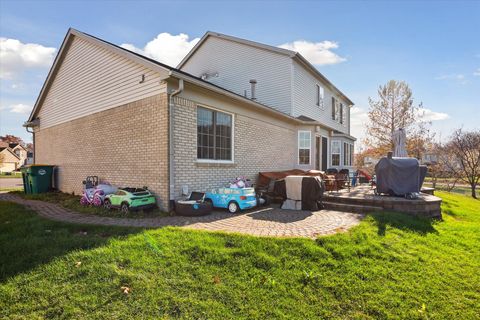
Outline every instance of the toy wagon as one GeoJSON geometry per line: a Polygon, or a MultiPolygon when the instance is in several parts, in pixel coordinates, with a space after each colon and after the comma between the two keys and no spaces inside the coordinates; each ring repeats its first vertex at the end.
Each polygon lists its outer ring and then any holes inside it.
{"type": "Polygon", "coordinates": [[[228,209],[232,213],[236,213],[242,210],[253,208],[257,205],[257,199],[254,188],[217,188],[205,194],[205,201],[211,203],[213,207],[219,208],[223,208],[228,209]]]}

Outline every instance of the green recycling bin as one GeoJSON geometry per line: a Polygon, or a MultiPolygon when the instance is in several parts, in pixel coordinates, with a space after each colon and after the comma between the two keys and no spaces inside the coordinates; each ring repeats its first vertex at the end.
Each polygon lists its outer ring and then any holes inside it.
{"type": "Polygon", "coordinates": [[[21,168],[22,176],[24,187],[24,192],[27,194],[31,194],[44,193],[52,190],[52,185],[53,165],[29,165],[21,168]]]}

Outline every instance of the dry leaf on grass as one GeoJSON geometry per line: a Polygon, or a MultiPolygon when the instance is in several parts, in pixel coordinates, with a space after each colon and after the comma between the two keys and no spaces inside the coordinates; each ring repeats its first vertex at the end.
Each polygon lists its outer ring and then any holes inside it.
{"type": "Polygon", "coordinates": [[[123,293],[128,295],[131,291],[131,290],[130,288],[126,286],[122,286],[121,289],[123,293]]]}
{"type": "Polygon", "coordinates": [[[80,267],[82,263],[81,261],[77,261],[75,264],[75,267],[80,267]]]}

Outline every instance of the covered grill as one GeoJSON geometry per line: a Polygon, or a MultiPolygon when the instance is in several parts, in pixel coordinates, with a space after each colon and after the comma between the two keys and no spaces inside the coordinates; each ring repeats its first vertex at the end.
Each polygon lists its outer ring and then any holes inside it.
{"type": "Polygon", "coordinates": [[[427,170],[427,166],[420,166],[419,161],[414,158],[406,158],[384,157],[375,165],[376,181],[376,188],[377,193],[388,194],[394,196],[405,196],[409,194],[420,192],[427,170]]]}

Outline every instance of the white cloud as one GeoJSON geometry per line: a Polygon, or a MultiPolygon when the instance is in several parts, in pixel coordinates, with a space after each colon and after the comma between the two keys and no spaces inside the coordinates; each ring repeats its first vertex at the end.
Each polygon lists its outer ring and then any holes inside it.
{"type": "Polygon", "coordinates": [[[446,74],[442,75],[435,77],[436,80],[464,80],[465,78],[466,77],[462,74],[446,74]]]}
{"type": "Polygon", "coordinates": [[[435,121],[439,121],[449,119],[450,117],[447,113],[437,112],[431,110],[426,108],[419,108],[418,111],[418,115],[422,117],[422,121],[428,121],[426,122],[435,121]]]}
{"type": "Polygon", "coordinates": [[[480,68],[476,68],[478,69],[474,71],[473,75],[476,76],[480,76],[480,68]]]}
{"type": "Polygon", "coordinates": [[[28,114],[31,112],[32,108],[32,106],[23,104],[16,104],[5,108],[10,110],[10,112],[15,113],[28,114]]]}
{"type": "Polygon", "coordinates": [[[195,38],[190,41],[188,35],[183,33],[176,35],[172,35],[168,33],[161,33],[156,37],[147,43],[143,49],[138,48],[131,44],[123,44],[120,46],[126,49],[146,56],[168,65],[175,67],[200,39],[201,38],[195,38]]]}
{"type": "Polygon", "coordinates": [[[49,67],[53,61],[56,48],[46,47],[39,44],[29,43],[23,43],[18,40],[0,37],[0,78],[5,79],[10,79],[18,77],[26,68],[36,68],[49,67]]]}
{"type": "Polygon", "coordinates": [[[304,56],[307,60],[313,64],[317,65],[336,64],[341,62],[346,61],[346,59],[336,54],[331,50],[339,48],[338,43],[330,41],[315,42],[311,42],[303,40],[298,40],[293,42],[280,45],[279,47],[282,48],[298,52],[304,56]]]}
{"type": "Polygon", "coordinates": [[[433,78],[436,80],[455,81],[463,85],[467,84],[468,82],[464,74],[444,74],[433,78]]]}
{"type": "Polygon", "coordinates": [[[354,106],[350,109],[351,135],[357,138],[356,149],[362,145],[362,141],[365,136],[366,132],[366,124],[369,122],[368,113],[366,110],[358,106],[354,106]]]}

